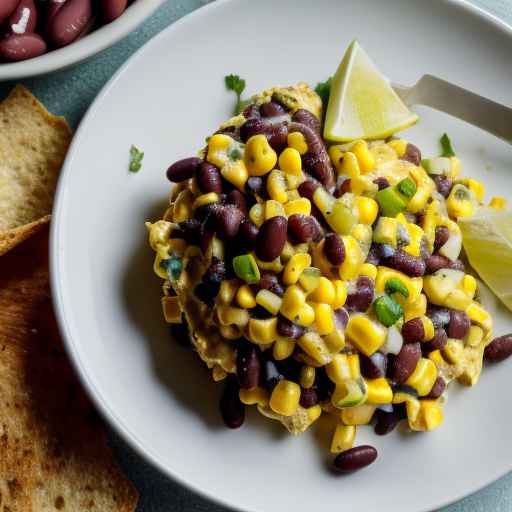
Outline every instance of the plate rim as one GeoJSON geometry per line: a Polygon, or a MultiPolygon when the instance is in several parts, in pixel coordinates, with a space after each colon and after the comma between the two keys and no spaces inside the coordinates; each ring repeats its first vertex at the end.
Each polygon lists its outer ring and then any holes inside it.
{"type": "MultiPolygon", "coordinates": [[[[136,58],[154,44],[182,25],[190,22],[227,3],[233,3],[239,0],[213,0],[207,4],[196,9],[172,23],[147,41],[130,56],[101,89],[87,110],[75,132],[60,174],[55,194],[49,242],[50,264],[50,282],[52,302],[61,336],[72,365],[80,381],[94,405],[108,424],[123,441],[141,457],[164,475],[202,498],[233,511],[244,512],[264,512],[253,508],[241,508],[199,487],[192,481],[183,477],[160,462],[157,456],[144,445],[125,423],[119,418],[92,381],[75,348],[65,315],[59,275],[59,233],[61,221],[62,200],[78,146],[78,139],[86,130],[89,118],[93,117],[100,103],[136,58]]],[[[468,0],[440,0],[440,4],[447,4],[484,20],[512,40],[512,25],[492,13],[468,0]]],[[[436,508],[442,508],[475,494],[512,471],[512,460],[507,470],[493,472],[469,493],[460,493],[436,505],[436,508]]],[[[419,508],[417,512],[431,512],[432,508],[419,508]]]]}

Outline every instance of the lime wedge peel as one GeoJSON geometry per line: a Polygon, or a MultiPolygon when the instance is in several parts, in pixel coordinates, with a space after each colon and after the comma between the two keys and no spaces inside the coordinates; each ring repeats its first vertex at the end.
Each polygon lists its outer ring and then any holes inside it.
{"type": "Polygon", "coordinates": [[[378,70],[355,39],[348,47],[332,81],[329,103],[327,109],[324,130],[324,137],[329,141],[346,142],[358,139],[383,139],[414,124],[418,120],[418,116],[409,110],[393,89],[388,81],[378,70]]]}
{"type": "Polygon", "coordinates": [[[459,219],[458,223],[461,229],[463,237],[463,245],[470,264],[499,299],[512,311],[512,211],[505,211],[499,212],[489,208],[484,208],[472,217],[459,219]]]}

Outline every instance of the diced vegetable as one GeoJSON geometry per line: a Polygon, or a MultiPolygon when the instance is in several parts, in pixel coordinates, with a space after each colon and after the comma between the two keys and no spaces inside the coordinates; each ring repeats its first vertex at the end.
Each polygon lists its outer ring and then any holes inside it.
{"type": "Polygon", "coordinates": [[[375,196],[375,198],[379,204],[382,215],[389,217],[395,217],[399,213],[405,210],[407,203],[395,189],[391,187],[388,187],[384,189],[379,191],[375,196]]]}
{"type": "Polygon", "coordinates": [[[454,151],[452,147],[451,141],[447,134],[445,132],[441,137],[440,141],[442,149],[442,156],[445,157],[452,157],[456,156],[454,151]]]}
{"type": "Polygon", "coordinates": [[[409,293],[408,289],[404,283],[400,279],[396,278],[392,278],[387,281],[386,280],[385,289],[386,294],[391,295],[394,293],[399,293],[405,298],[409,298],[409,293]]]}
{"type": "Polygon", "coordinates": [[[332,396],[332,404],[338,408],[353,407],[362,404],[366,400],[367,394],[367,387],[363,379],[359,378],[360,379],[347,379],[342,382],[337,384],[336,388],[332,396]]]}
{"type": "Polygon", "coordinates": [[[422,166],[428,174],[436,175],[449,174],[451,170],[452,163],[450,158],[444,157],[437,157],[429,159],[425,159],[420,162],[422,166]]]}
{"type": "Polygon", "coordinates": [[[401,305],[396,302],[390,297],[388,295],[384,295],[374,300],[374,309],[377,317],[380,322],[387,327],[391,326],[397,322],[399,318],[403,316],[403,309],[401,305]]]}
{"type": "Polygon", "coordinates": [[[260,274],[258,266],[254,257],[250,254],[243,255],[237,256],[233,259],[233,268],[237,276],[249,284],[257,283],[260,279],[260,274]]]}
{"type": "Polygon", "coordinates": [[[417,187],[415,182],[409,178],[405,178],[398,183],[397,188],[400,193],[408,198],[409,198],[413,197],[417,190],[417,187]]]}

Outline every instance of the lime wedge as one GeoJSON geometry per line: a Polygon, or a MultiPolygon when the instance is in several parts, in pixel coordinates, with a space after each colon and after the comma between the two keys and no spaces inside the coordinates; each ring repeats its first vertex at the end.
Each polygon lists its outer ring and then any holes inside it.
{"type": "Polygon", "coordinates": [[[482,279],[503,303],[512,311],[512,211],[497,211],[486,207],[472,217],[459,219],[459,224],[463,237],[463,243],[469,262],[482,279]]]}
{"type": "Polygon", "coordinates": [[[333,78],[324,129],[324,136],[327,140],[344,142],[359,139],[383,139],[412,125],[418,120],[418,116],[410,111],[392,88],[389,82],[378,70],[355,39],[349,46],[337,71],[333,78]]]}

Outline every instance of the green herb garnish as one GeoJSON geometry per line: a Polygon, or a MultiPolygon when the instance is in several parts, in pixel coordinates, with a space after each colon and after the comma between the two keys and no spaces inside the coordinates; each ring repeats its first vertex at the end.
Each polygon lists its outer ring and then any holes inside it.
{"type": "Polygon", "coordinates": [[[455,156],[455,153],[452,146],[451,141],[447,134],[445,133],[444,133],[440,140],[441,145],[442,149],[442,155],[440,156],[447,157],[451,157],[455,156]]]}
{"type": "Polygon", "coordinates": [[[242,100],[241,97],[242,94],[245,89],[246,83],[244,79],[242,79],[237,75],[230,74],[230,75],[225,76],[225,83],[227,90],[233,91],[237,97],[237,102],[234,111],[235,115],[237,115],[243,111],[244,109],[250,102],[249,100],[242,100]]]}
{"type": "Polygon", "coordinates": [[[416,192],[417,191],[417,187],[415,183],[412,179],[408,178],[405,178],[398,183],[397,187],[398,191],[406,197],[408,198],[412,198],[416,192]]]}
{"type": "Polygon", "coordinates": [[[391,278],[386,281],[385,286],[385,291],[388,295],[392,295],[394,293],[400,293],[403,297],[408,298],[409,296],[409,291],[405,285],[400,279],[396,278],[391,278]]]}
{"type": "Polygon", "coordinates": [[[142,165],[142,161],[144,157],[144,152],[140,151],[134,144],[130,148],[130,157],[129,172],[137,172],[141,169],[142,165]]]}
{"type": "Polygon", "coordinates": [[[380,322],[387,327],[389,327],[397,322],[403,314],[403,309],[401,305],[396,302],[390,297],[388,295],[384,295],[374,300],[374,309],[377,317],[380,322]]]}
{"type": "Polygon", "coordinates": [[[315,91],[320,97],[325,108],[327,106],[329,99],[332,80],[332,77],[329,77],[325,82],[321,82],[316,85],[315,90],[315,91]]]}

